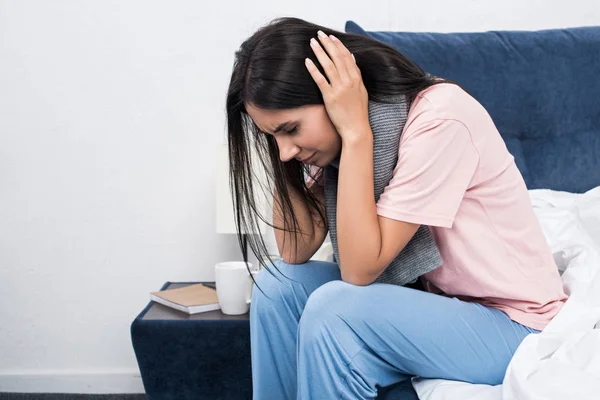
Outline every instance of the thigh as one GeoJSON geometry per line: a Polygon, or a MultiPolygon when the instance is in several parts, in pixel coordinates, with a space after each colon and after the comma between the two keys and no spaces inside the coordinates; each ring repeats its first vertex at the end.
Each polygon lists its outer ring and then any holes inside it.
{"type": "Polygon", "coordinates": [[[262,304],[274,302],[281,305],[282,302],[295,303],[300,313],[304,307],[310,295],[318,288],[326,283],[337,280],[341,281],[341,273],[337,263],[321,261],[310,261],[300,264],[288,264],[281,260],[262,269],[255,277],[255,283],[252,292],[252,303],[255,304],[255,298],[262,304]]]}
{"type": "Polygon", "coordinates": [[[386,376],[386,381],[377,382],[383,385],[393,384],[394,376],[399,380],[407,375],[416,375],[426,378],[439,378],[489,384],[501,384],[510,359],[525,336],[538,332],[513,321],[502,311],[474,303],[399,286],[377,283],[366,286],[356,286],[341,282],[324,285],[313,293],[306,306],[302,320],[318,320],[312,324],[334,324],[337,339],[351,359],[352,367],[368,377],[386,376]]]}

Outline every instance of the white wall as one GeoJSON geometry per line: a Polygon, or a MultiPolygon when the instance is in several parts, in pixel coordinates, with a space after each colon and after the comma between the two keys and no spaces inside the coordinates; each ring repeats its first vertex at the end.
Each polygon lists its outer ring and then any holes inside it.
{"type": "Polygon", "coordinates": [[[130,323],[148,302],[148,292],[156,290],[166,281],[214,280],[213,266],[216,262],[240,258],[235,236],[215,234],[214,166],[217,146],[225,141],[224,101],[234,53],[240,43],[258,27],[277,16],[297,16],[341,31],[349,18],[372,30],[473,31],[496,29],[536,29],[600,24],[600,7],[595,0],[426,1],[300,1],[293,3],[276,0],[206,2],[194,1],[84,1],[0,0],[0,294],[0,391],[99,392],[143,392],[129,333],[130,323]]]}

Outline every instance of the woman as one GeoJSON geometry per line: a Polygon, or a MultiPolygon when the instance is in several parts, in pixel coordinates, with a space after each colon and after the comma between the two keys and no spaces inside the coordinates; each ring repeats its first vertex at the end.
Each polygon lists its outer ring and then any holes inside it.
{"type": "MultiPolygon", "coordinates": [[[[254,202],[256,191],[252,186],[253,161],[257,161],[274,183],[273,227],[282,259],[258,274],[250,311],[253,389],[254,399],[349,399],[376,398],[378,388],[402,382],[409,388],[411,375],[496,385],[501,383],[510,359],[526,334],[539,333],[558,312],[567,298],[551,254],[531,206],[525,183],[488,113],[473,97],[451,81],[433,78],[393,48],[372,39],[336,31],[295,18],[279,18],[259,30],[242,44],[236,57],[227,99],[231,183],[235,193],[238,231],[246,231],[261,219],[254,202]],[[387,95],[405,95],[410,107],[401,138],[397,164],[392,178],[376,204],[373,194],[373,133],[369,125],[368,100],[384,102],[387,95]],[[422,224],[430,227],[444,264],[420,277],[422,289],[374,282],[422,224]],[[327,233],[322,169],[335,161],[339,168],[336,221],[339,258],[337,263],[307,261],[321,245],[327,233]],[[258,161],[251,158],[251,146],[259,154],[258,161]]],[[[260,260],[267,253],[261,237],[251,238],[250,247],[260,260]]],[[[245,235],[238,236],[245,251],[245,235]]]]}

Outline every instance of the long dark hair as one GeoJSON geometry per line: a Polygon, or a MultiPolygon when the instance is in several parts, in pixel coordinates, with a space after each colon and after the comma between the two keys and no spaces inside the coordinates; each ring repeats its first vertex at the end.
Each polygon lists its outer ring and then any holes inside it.
{"type": "MultiPolygon", "coordinates": [[[[243,232],[258,232],[260,221],[274,228],[291,233],[297,238],[299,227],[287,189],[288,185],[302,197],[309,209],[317,211],[323,222],[327,220],[317,200],[307,186],[306,177],[310,168],[294,158],[284,163],[280,161],[278,148],[274,136],[262,134],[247,112],[244,105],[251,104],[259,108],[269,110],[291,109],[309,105],[324,105],[322,94],[305,66],[305,58],[310,58],[325,77],[324,71],[309,44],[310,38],[315,37],[318,30],[336,36],[354,55],[370,100],[389,103],[389,96],[405,95],[410,105],[418,93],[428,87],[448,80],[436,80],[393,47],[368,37],[338,31],[293,17],[284,17],[272,20],[243,42],[236,53],[226,103],[230,171],[229,182],[234,201],[235,219],[239,244],[246,263],[248,244],[259,261],[268,270],[267,263],[274,266],[261,235],[247,235],[243,232]],[[273,183],[281,199],[279,204],[284,216],[284,227],[275,227],[262,215],[256,202],[257,195],[272,196],[266,200],[273,200],[273,183]],[[256,189],[252,177],[256,175],[254,162],[260,162],[259,168],[266,172],[266,185],[256,189]]],[[[315,179],[323,179],[320,173],[315,179]]]]}

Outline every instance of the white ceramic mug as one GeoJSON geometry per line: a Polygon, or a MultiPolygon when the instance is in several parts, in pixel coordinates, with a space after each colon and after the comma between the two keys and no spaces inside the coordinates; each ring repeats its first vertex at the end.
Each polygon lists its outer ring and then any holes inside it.
{"type": "Polygon", "coordinates": [[[250,307],[253,281],[250,274],[254,277],[259,271],[253,269],[252,263],[245,263],[241,261],[220,262],[215,265],[215,280],[217,295],[222,313],[229,315],[238,315],[247,313],[250,307]],[[247,268],[247,265],[250,269],[250,273],[247,268]]]}

